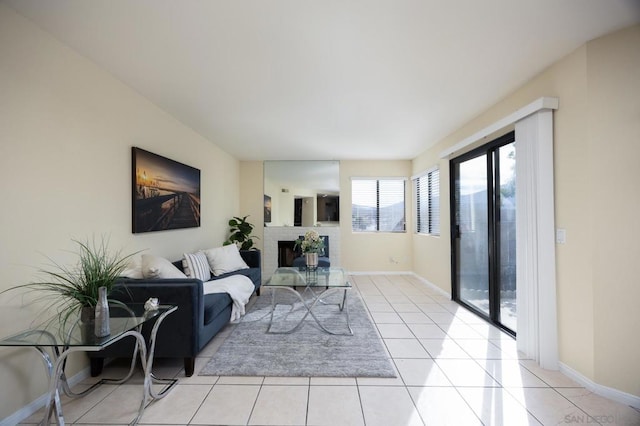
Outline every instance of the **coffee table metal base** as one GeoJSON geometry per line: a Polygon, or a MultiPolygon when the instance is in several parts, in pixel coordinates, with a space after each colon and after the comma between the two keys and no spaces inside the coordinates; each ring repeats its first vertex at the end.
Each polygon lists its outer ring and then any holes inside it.
{"type": "MultiPolygon", "coordinates": [[[[272,305],[269,326],[266,333],[275,334],[291,334],[300,328],[309,314],[322,330],[331,335],[353,335],[353,330],[351,329],[347,299],[347,294],[348,288],[340,287],[329,287],[318,295],[314,294],[312,303],[309,305],[300,293],[294,288],[286,286],[269,286],[272,289],[271,296],[272,305]],[[274,323],[275,297],[276,290],[284,290],[293,293],[302,303],[306,310],[305,314],[293,328],[285,331],[275,331],[271,329],[274,323]],[[313,312],[313,308],[319,303],[326,304],[322,299],[331,293],[340,290],[344,291],[341,303],[336,304],[341,312],[345,312],[347,332],[336,332],[325,327],[317,316],[313,312]]],[[[306,286],[303,294],[309,290],[313,293],[312,287],[306,286]]],[[[295,309],[293,304],[289,314],[295,309]]]]}

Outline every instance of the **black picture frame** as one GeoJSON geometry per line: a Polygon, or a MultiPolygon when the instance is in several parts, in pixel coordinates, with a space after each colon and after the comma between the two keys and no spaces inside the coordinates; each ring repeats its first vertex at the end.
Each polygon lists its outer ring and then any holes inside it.
{"type": "Polygon", "coordinates": [[[137,147],[132,147],[132,233],[139,233],[198,227],[200,226],[201,185],[200,180],[200,170],[195,168],[145,150],[137,147]]]}
{"type": "Polygon", "coordinates": [[[271,221],[271,197],[267,195],[264,195],[264,222],[266,223],[270,223],[271,221]]]}

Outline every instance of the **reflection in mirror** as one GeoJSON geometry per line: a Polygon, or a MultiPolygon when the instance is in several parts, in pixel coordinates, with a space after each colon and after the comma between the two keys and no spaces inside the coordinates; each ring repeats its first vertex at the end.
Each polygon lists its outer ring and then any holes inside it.
{"type": "Polygon", "coordinates": [[[264,161],[264,202],[265,226],[339,226],[339,161],[264,161]]]}

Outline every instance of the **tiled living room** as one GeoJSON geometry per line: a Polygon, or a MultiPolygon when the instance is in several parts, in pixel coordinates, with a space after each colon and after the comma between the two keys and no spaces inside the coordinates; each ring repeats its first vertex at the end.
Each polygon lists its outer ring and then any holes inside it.
{"type": "MultiPolygon", "coordinates": [[[[529,2],[454,0],[345,2],[90,0],[0,0],[0,174],[5,202],[0,221],[0,425],[41,424],[46,403],[59,392],[63,399],[48,418],[51,424],[241,425],[640,424],[640,346],[635,338],[640,320],[637,279],[638,237],[640,128],[640,4],[634,0],[574,0],[529,2]],[[16,293],[54,267],[74,268],[78,243],[104,238],[118,255],[136,253],[112,284],[132,291],[109,296],[111,334],[82,334],[82,343],[58,344],[67,359],[59,389],[47,374],[49,344],[30,338],[66,315],[80,322],[82,316],[37,292],[16,293]],[[129,369],[127,346],[111,342],[126,333],[150,345],[157,330],[157,346],[144,350],[155,376],[176,384],[165,393],[140,363],[125,384],[104,384],[79,399],[65,396],[65,378],[75,392],[103,379],[124,377],[129,369]],[[236,249],[229,220],[245,218],[252,224],[253,250],[236,249]],[[337,168],[333,181],[305,186],[320,163],[337,168]],[[293,244],[311,230],[326,239],[326,247],[307,250],[293,244]],[[119,299],[131,300],[135,325],[113,315],[119,299]],[[296,164],[298,170],[277,177],[269,176],[271,164],[296,164]],[[295,284],[282,274],[295,269],[295,284]],[[230,258],[241,262],[227,269],[230,258]]],[[[103,314],[91,312],[91,328],[103,314]]]]}
{"type": "MultiPolygon", "coordinates": [[[[451,301],[440,292],[412,276],[398,275],[358,275],[350,277],[364,300],[397,370],[397,378],[266,377],[252,376],[195,376],[184,378],[180,362],[164,362],[155,370],[158,377],[177,376],[181,381],[168,396],[151,404],[146,410],[140,424],[155,425],[421,425],[523,425],[589,423],[632,425],[640,423],[640,411],[592,393],[560,372],[542,369],[518,353],[512,338],[451,301]]],[[[140,376],[118,387],[106,385],[88,396],[65,404],[65,420],[72,424],[129,424],[138,411],[140,376]]],[[[211,342],[198,356],[196,370],[201,369],[233,328],[232,324],[211,342]]],[[[121,377],[128,366],[120,364],[104,374],[121,377]]],[[[41,411],[23,423],[36,425],[43,419],[41,411]]]]}

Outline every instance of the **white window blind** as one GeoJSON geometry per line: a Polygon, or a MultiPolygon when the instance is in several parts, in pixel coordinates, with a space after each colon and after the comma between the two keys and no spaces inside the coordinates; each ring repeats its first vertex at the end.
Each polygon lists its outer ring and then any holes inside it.
{"type": "Polygon", "coordinates": [[[405,180],[397,178],[380,179],[352,178],[352,228],[354,232],[405,232],[406,228],[405,211],[405,180]]]}
{"type": "Polygon", "coordinates": [[[440,235],[440,196],[439,169],[436,169],[414,179],[414,185],[416,193],[416,232],[436,235],[440,235]]]}

